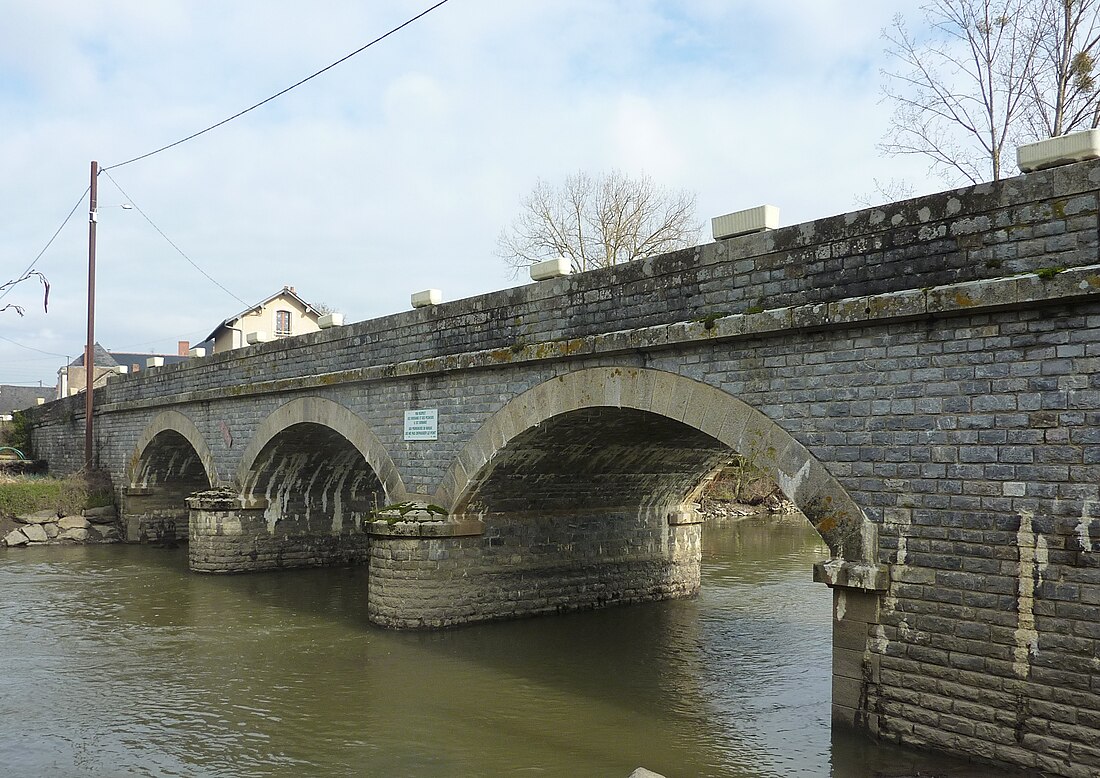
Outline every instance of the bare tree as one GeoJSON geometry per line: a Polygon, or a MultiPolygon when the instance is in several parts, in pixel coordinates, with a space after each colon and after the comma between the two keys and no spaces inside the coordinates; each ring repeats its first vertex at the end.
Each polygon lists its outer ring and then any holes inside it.
{"type": "Polygon", "coordinates": [[[899,14],[884,33],[889,51],[901,66],[895,71],[885,71],[884,93],[895,105],[894,124],[881,148],[889,154],[922,154],[932,160],[932,168],[950,180],[964,179],[973,182],[1002,178],[1004,149],[1021,134],[1020,123],[1029,110],[1030,85],[1040,44],[1030,21],[1035,0],[932,0],[922,8],[929,36],[921,41],[911,35],[899,14]]]}
{"type": "Polygon", "coordinates": [[[522,209],[510,228],[502,231],[498,241],[498,254],[517,269],[542,260],[563,257],[569,257],[574,273],[608,266],[693,245],[702,227],[696,216],[696,195],[684,190],[672,191],[658,186],[647,175],[632,179],[618,170],[594,178],[583,172],[570,175],[560,188],[540,179],[530,194],[521,200],[522,209]]]}
{"type": "Polygon", "coordinates": [[[901,179],[894,178],[884,181],[877,178],[872,178],[873,188],[871,193],[857,194],[854,199],[855,204],[864,208],[869,208],[884,203],[890,203],[914,197],[914,187],[911,183],[901,179]]]}
{"type": "MultiPolygon", "coordinates": [[[[0,284],[0,297],[19,284],[32,278],[37,278],[43,286],[43,305],[44,311],[48,311],[48,302],[50,287],[48,279],[41,272],[34,270],[29,270],[19,277],[0,284]]],[[[19,316],[23,316],[26,311],[24,307],[14,303],[8,303],[0,307],[0,313],[10,310],[14,310],[19,316]]]]}
{"type": "Polygon", "coordinates": [[[1100,87],[1097,82],[1096,59],[1100,46],[1100,2],[1096,0],[1040,0],[1028,20],[1037,40],[1038,48],[1033,70],[1028,82],[1030,103],[1027,119],[1027,132],[1032,139],[1053,137],[1077,130],[1095,128],[1100,124],[1100,87]]]}

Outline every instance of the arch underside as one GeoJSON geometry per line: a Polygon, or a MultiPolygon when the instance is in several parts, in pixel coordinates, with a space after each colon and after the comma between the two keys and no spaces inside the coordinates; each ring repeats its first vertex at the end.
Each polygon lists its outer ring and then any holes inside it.
{"type": "Polygon", "coordinates": [[[877,531],[843,488],[811,453],[773,420],[717,387],[682,376],[648,368],[602,368],[584,369],[550,379],[520,395],[491,417],[462,451],[440,485],[439,498],[460,513],[528,506],[529,510],[586,505],[666,506],[689,501],[723,462],[738,454],[769,475],[810,521],[829,546],[834,558],[861,565],[877,566],[877,531]]]}
{"type": "Polygon", "coordinates": [[[282,428],[260,447],[244,475],[238,504],[222,512],[197,509],[191,518],[197,528],[190,547],[191,568],[208,572],[240,572],[289,567],[307,567],[362,563],[368,558],[369,539],[361,527],[364,518],[379,507],[385,496],[384,486],[359,449],[339,432],[316,422],[296,422],[282,428]]]}
{"type": "Polygon", "coordinates": [[[731,453],[725,444],[676,420],[632,408],[594,407],[568,412],[552,418],[512,439],[470,483],[465,503],[457,511],[468,513],[520,513],[569,511],[669,509],[687,501],[710,476],[730,459],[731,453]]]}
{"type": "Polygon", "coordinates": [[[256,458],[243,486],[245,500],[266,504],[265,519],[272,534],[287,536],[357,533],[363,519],[383,504],[386,495],[379,478],[354,445],[339,433],[320,424],[305,422],[288,426],[268,442],[256,458]]]}
{"type": "Polygon", "coordinates": [[[188,508],[185,500],[193,493],[209,489],[212,484],[203,460],[189,437],[175,429],[164,429],[155,433],[141,451],[132,469],[130,486],[126,491],[124,516],[127,524],[127,539],[134,541],[174,542],[188,538],[188,508]]]}

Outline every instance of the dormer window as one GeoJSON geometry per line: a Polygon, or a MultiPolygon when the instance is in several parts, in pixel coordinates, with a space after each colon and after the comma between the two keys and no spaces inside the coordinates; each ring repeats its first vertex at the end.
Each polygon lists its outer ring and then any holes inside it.
{"type": "Polygon", "coordinates": [[[291,312],[284,310],[277,310],[275,313],[275,337],[286,337],[291,335],[291,312]]]}

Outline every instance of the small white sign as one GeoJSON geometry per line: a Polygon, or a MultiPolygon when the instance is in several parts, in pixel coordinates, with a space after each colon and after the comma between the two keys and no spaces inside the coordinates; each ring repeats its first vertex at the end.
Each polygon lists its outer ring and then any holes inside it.
{"type": "Polygon", "coordinates": [[[404,411],[404,440],[408,441],[415,440],[437,440],[438,409],[420,409],[404,411]]]}

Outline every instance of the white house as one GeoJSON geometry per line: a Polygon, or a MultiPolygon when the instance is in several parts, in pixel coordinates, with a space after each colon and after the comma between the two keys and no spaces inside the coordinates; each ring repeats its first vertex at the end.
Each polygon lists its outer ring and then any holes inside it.
{"type": "Polygon", "coordinates": [[[320,314],[308,303],[298,296],[293,286],[285,286],[281,290],[242,312],[225,320],[207,336],[206,341],[212,344],[213,353],[218,353],[255,343],[318,331],[320,314]]]}

